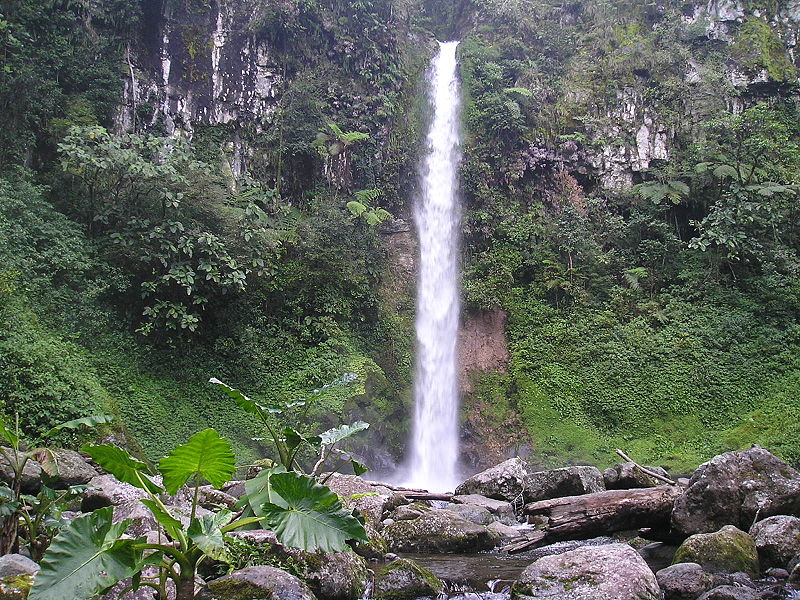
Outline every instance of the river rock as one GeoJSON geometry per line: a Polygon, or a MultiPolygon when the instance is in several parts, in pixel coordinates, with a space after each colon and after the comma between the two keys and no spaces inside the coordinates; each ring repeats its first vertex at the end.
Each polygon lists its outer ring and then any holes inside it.
{"type": "MultiPolygon", "coordinates": [[[[632,462],[620,463],[608,469],[603,472],[603,478],[606,489],[629,489],[651,487],[655,487],[664,483],[651,476],[646,474],[632,462]]],[[[668,478],[668,474],[663,468],[659,467],[647,466],[647,469],[668,478]]]]}
{"type": "MultiPolygon", "coordinates": [[[[42,469],[40,464],[36,461],[31,459],[26,462],[22,472],[21,483],[21,492],[28,494],[37,494],[41,488],[42,469]]],[[[0,454],[0,479],[11,487],[14,477],[14,473],[12,468],[8,461],[0,454]]],[[[2,447],[3,453],[10,456],[14,451],[10,448],[2,447]]]]}
{"type": "Polygon", "coordinates": [[[502,541],[505,542],[521,537],[521,533],[519,530],[504,524],[499,521],[494,521],[487,526],[487,529],[502,541]]]}
{"type": "Polygon", "coordinates": [[[204,600],[237,600],[265,598],[271,600],[315,600],[315,596],[309,587],[295,576],[275,567],[267,566],[255,566],[235,571],[231,574],[212,581],[208,584],[207,589],[200,598],[204,600]]]}
{"type": "Polygon", "coordinates": [[[475,552],[495,548],[496,537],[485,527],[466,520],[454,512],[447,510],[429,508],[416,518],[405,520],[398,520],[384,528],[383,533],[390,551],[397,552],[475,552]]]}
{"type": "Polygon", "coordinates": [[[57,489],[65,489],[71,486],[86,484],[100,473],[79,453],[73,450],[61,449],[49,450],[55,462],[56,471],[56,475],[52,476],[43,475],[48,486],[57,489]]]}
{"type": "Polygon", "coordinates": [[[364,525],[368,540],[367,542],[357,542],[353,548],[356,553],[364,558],[378,560],[384,558],[388,550],[388,546],[381,532],[374,527],[367,521],[364,525]]]}
{"type": "Polygon", "coordinates": [[[367,564],[363,557],[353,552],[323,553],[312,553],[280,544],[273,532],[264,530],[236,531],[231,535],[246,541],[250,544],[259,548],[262,557],[273,560],[280,565],[292,566],[292,570],[304,581],[320,600],[348,600],[361,597],[370,579],[367,564]]]}
{"type": "Polygon", "coordinates": [[[232,509],[237,502],[237,498],[220,490],[215,489],[212,485],[205,485],[200,487],[199,492],[199,504],[205,508],[214,511],[223,508],[232,509]]]}
{"type": "Polygon", "coordinates": [[[596,467],[586,466],[574,466],[532,473],[528,476],[526,489],[524,495],[526,502],[535,502],[550,499],[571,496],[575,496],[604,491],[605,487],[602,474],[596,467]]]}
{"type": "Polygon", "coordinates": [[[445,506],[446,509],[458,514],[470,522],[486,526],[495,521],[491,513],[485,508],[476,505],[468,504],[456,504],[452,503],[445,506]]]}
{"type": "Polygon", "coordinates": [[[386,565],[376,576],[373,597],[377,600],[411,600],[423,597],[436,597],[444,588],[444,583],[429,571],[408,559],[398,559],[386,565]]]}
{"type": "Polygon", "coordinates": [[[747,530],[757,516],[763,518],[775,515],[800,515],[800,473],[761,447],[756,446],[748,450],[725,453],[700,466],[691,479],[689,485],[675,503],[671,519],[673,531],[677,534],[686,536],[697,533],[706,533],[719,530],[723,525],[731,524],[747,530]]]}
{"type": "Polygon", "coordinates": [[[371,525],[377,529],[381,528],[385,513],[400,505],[410,502],[399,494],[384,486],[369,482],[358,476],[333,473],[325,483],[332,491],[341,497],[343,505],[350,509],[357,509],[371,525]]]}
{"type": "Polygon", "coordinates": [[[794,556],[800,554],[800,519],[792,516],[779,515],[767,518],[754,524],[750,529],[749,533],[755,542],[762,568],[774,567],[779,568],[786,568],[794,556]]]}
{"type": "Polygon", "coordinates": [[[81,511],[86,512],[91,512],[97,509],[112,505],[116,506],[131,501],[137,501],[148,496],[145,491],[127,483],[118,481],[113,475],[107,474],[97,476],[91,479],[89,483],[90,488],[84,494],[81,503],[81,511]]]}
{"type": "Polygon", "coordinates": [[[697,563],[679,563],[660,570],[656,574],[657,581],[663,593],[664,600],[693,600],[714,586],[714,578],[697,563]]]}
{"type": "Polygon", "coordinates": [[[761,600],[762,596],[758,591],[749,587],[745,587],[732,585],[724,585],[712,589],[700,596],[698,600],[761,600]]]}
{"type": "Polygon", "coordinates": [[[35,576],[40,569],[39,565],[26,556],[19,554],[8,554],[0,557],[0,578],[12,577],[16,576],[25,575],[35,576]]]}
{"type": "Polygon", "coordinates": [[[540,558],[524,570],[519,579],[512,587],[512,599],[526,600],[530,598],[560,600],[660,600],[661,594],[655,576],[635,550],[626,544],[611,544],[599,546],[587,546],[557,555],[540,558]]]}
{"type": "Polygon", "coordinates": [[[511,502],[519,500],[527,484],[528,473],[521,458],[515,457],[472,476],[456,488],[455,495],[468,495],[475,494],[487,497],[511,502]]]}
{"type": "Polygon", "coordinates": [[[505,525],[511,526],[518,524],[513,507],[510,502],[490,498],[476,494],[469,494],[467,495],[457,495],[452,498],[452,503],[463,504],[469,504],[479,506],[486,509],[499,521],[505,525]]]}
{"type": "Polygon", "coordinates": [[[0,578],[0,600],[27,600],[31,588],[33,584],[34,578],[29,575],[18,575],[0,578]]]}
{"type": "Polygon", "coordinates": [[[697,563],[706,571],[710,573],[745,573],[751,577],[757,577],[760,571],[759,561],[755,543],[751,537],[746,533],[733,526],[727,525],[715,533],[697,534],[689,537],[678,549],[674,559],[674,563],[697,563]]]}

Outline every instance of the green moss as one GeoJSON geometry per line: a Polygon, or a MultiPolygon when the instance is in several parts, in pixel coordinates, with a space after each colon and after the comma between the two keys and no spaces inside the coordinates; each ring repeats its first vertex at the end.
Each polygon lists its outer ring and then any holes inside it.
{"type": "Polygon", "coordinates": [[[410,600],[421,597],[435,595],[442,591],[444,586],[443,582],[427,569],[408,559],[397,559],[384,567],[377,575],[374,597],[378,600],[410,600]]]}
{"type": "Polygon", "coordinates": [[[673,560],[673,564],[691,562],[700,564],[707,572],[714,573],[720,572],[727,573],[743,572],[753,577],[759,576],[760,570],[758,556],[754,540],[746,533],[733,526],[726,526],[714,533],[692,535],[680,546],[673,560]]]}
{"type": "Polygon", "coordinates": [[[754,74],[765,68],[771,80],[779,82],[796,82],[798,75],[798,69],[791,61],[786,50],[786,45],[768,22],[761,18],[751,16],[746,19],[737,33],[731,53],[746,71],[754,74]]]}
{"type": "Polygon", "coordinates": [[[33,583],[33,577],[26,575],[11,576],[0,579],[0,600],[26,600],[33,583]]]}

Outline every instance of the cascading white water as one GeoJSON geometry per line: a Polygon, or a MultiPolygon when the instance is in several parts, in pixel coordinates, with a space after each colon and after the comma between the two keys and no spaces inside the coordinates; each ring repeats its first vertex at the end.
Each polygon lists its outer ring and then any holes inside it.
{"type": "Polygon", "coordinates": [[[456,371],[456,348],[460,307],[458,266],[459,230],[459,209],[457,201],[457,173],[460,138],[460,104],[456,52],[458,42],[442,42],[432,67],[429,80],[434,113],[427,138],[428,150],[422,170],[422,196],[415,209],[420,251],[416,323],[417,348],[413,434],[407,484],[435,491],[453,490],[457,482],[458,446],[458,387],[456,371]]]}

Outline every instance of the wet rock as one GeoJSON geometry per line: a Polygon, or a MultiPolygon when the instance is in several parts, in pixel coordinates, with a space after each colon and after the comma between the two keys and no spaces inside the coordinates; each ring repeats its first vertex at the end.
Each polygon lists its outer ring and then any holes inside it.
{"type": "Polygon", "coordinates": [[[663,592],[664,600],[694,600],[703,593],[711,589],[714,585],[713,577],[708,573],[697,563],[678,563],[657,571],[656,576],[659,585],[663,592]]]}
{"type": "Polygon", "coordinates": [[[725,585],[714,588],[700,596],[698,600],[761,600],[761,594],[757,591],[751,588],[738,586],[725,585]]]}
{"type": "MultiPolygon", "coordinates": [[[[620,463],[608,469],[603,472],[603,478],[606,489],[628,489],[652,487],[663,485],[663,482],[643,472],[633,462],[620,463]]],[[[668,474],[663,468],[648,466],[647,469],[668,478],[668,474]]]]}
{"type": "Polygon", "coordinates": [[[733,526],[728,525],[714,533],[696,534],[688,538],[678,549],[674,559],[674,563],[697,563],[706,571],[710,573],[733,573],[742,572],[752,577],[756,577],[760,572],[758,556],[755,543],[749,535],[733,526]]]}
{"type": "Polygon", "coordinates": [[[468,521],[450,510],[428,509],[415,519],[399,520],[384,528],[383,534],[391,551],[396,552],[473,552],[495,548],[495,536],[485,527],[468,521]]]}
{"type": "Polygon", "coordinates": [[[520,531],[504,524],[499,521],[494,521],[487,526],[487,529],[498,537],[502,541],[506,542],[512,539],[520,537],[520,531]]]}
{"type": "Polygon", "coordinates": [[[26,556],[19,554],[8,554],[0,557],[0,578],[4,578],[25,575],[35,576],[40,569],[39,565],[26,556]]]}
{"type": "Polygon", "coordinates": [[[402,505],[394,509],[390,514],[391,520],[396,521],[410,520],[417,519],[430,509],[430,507],[424,504],[417,502],[409,505],[402,505]]]}
{"type": "Polygon", "coordinates": [[[648,543],[638,549],[640,555],[654,571],[664,568],[672,564],[678,546],[671,545],[661,542],[654,543],[648,543]]]}
{"type": "Polygon", "coordinates": [[[586,466],[576,466],[537,472],[530,474],[527,481],[527,485],[524,495],[526,502],[535,502],[550,499],[571,496],[575,496],[604,491],[605,487],[602,474],[596,467],[586,466]]]}
{"type": "Polygon", "coordinates": [[[790,516],[781,515],[767,518],[754,524],[750,529],[749,534],[754,539],[762,567],[766,568],[771,567],[784,568],[788,566],[793,557],[800,553],[800,519],[790,516]]]}
{"type": "MultiPolygon", "coordinates": [[[[23,468],[21,480],[21,489],[23,493],[30,494],[37,494],[41,487],[42,469],[40,464],[34,460],[28,460],[23,468]]],[[[0,454],[0,479],[11,487],[14,477],[14,472],[7,459],[0,454]]],[[[14,451],[11,448],[2,447],[3,453],[10,456],[14,451]]]]}
{"type": "Polygon", "coordinates": [[[293,572],[297,573],[320,600],[348,600],[352,598],[360,598],[369,581],[369,574],[367,564],[363,557],[353,552],[323,553],[312,553],[280,544],[273,532],[264,530],[236,531],[233,536],[259,548],[262,557],[276,561],[280,565],[292,566],[293,572]]]}
{"type": "Polygon", "coordinates": [[[245,493],[245,481],[238,481],[234,480],[229,482],[222,486],[221,490],[227,494],[237,499],[241,498],[245,493]]]}
{"type": "Polygon", "coordinates": [[[129,500],[116,505],[113,511],[113,523],[119,523],[130,518],[132,522],[125,532],[132,537],[136,538],[147,535],[150,531],[159,531],[161,527],[157,520],[148,509],[138,500],[129,500]]]}
{"type": "Polygon", "coordinates": [[[54,476],[43,475],[48,486],[57,489],[65,489],[71,486],[86,484],[100,473],[79,453],[73,450],[57,449],[50,451],[54,460],[57,474],[54,476]]]}
{"type": "Polygon", "coordinates": [[[129,484],[119,481],[108,473],[107,475],[100,475],[91,479],[89,485],[91,489],[87,490],[83,497],[81,504],[81,510],[84,512],[91,512],[97,509],[112,505],[119,505],[123,503],[148,497],[146,492],[129,484]]]}
{"type": "Polygon", "coordinates": [[[477,474],[472,476],[456,488],[455,495],[468,495],[475,494],[487,497],[511,502],[519,500],[527,484],[528,474],[523,462],[518,456],[477,474]]]}
{"type": "Polygon", "coordinates": [[[211,581],[201,597],[205,600],[237,600],[265,598],[271,600],[316,600],[310,588],[296,577],[280,569],[269,566],[255,566],[235,571],[227,576],[211,581]]]}
{"type": "Polygon", "coordinates": [[[512,598],[523,600],[530,598],[550,598],[554,600],[660,600],[661,595],[655,576],[635,550],[624,544],[612,544],[600,546],[587,546],[558,555],[541,558],[526,568],[512,588],[512,598]]]}
{"type": "Polygon", "coordinates": [[[436,597],[444,588],[444,583],[426,569],[408,559],[397,559],[390,563],[380,572],[376,575],[375,586],[373,595],[376,600],[411,600],[422,597],[436,597]]]}
{"type": "Polygon", "coordinates": [[[445,508],[461,516],[465,519],[473,523],[486,526],[495,521],[491,513],[486,509],[482,507],[470,504],[454,504],[450,503],[445,508]]]}
{"type": "Polygon", "coordinates": [[[479,506],[488,510],[497,520],[506,525],[516,525],[517,521],[513,506],[509,502],[498,500],[475,494],[457,495],[452,498],[452,503],[463,504],[469,504],[479,506]]]}
{"type": "Polygon", "coordinates": [[[379,531],[368,522],[365,522],[365,528],[369,542],[358,542],[354,547],[354,551],[359,555],[367,559],[373,559],[378,560],[384,557],[389,549],[386,541],[381,532],[379,531]]]}
{"type": "Polygon", "coordinates": [[[346,475],[334,473],[325,483],[332,491],[340,496],[344,505],[348,508],[358,510],[368,522],[378,529],[382,527],[382,522],[385,513],[402,504],[407,504],[408,500],[384,486],[374,484],[354,475],[346,475]],[[370,494],[365,496],[361,494],[370,494]]]}
{"type": "Polygon", "coordinates": [[[790,573],[786,569],[780,568],[771,568],[766,570],[765,574],[769,577],[780,580],[788,579],[790,573]]]}
{"type": "Polygon", "coordinates": [[[757,515],[761,518],[776,515],[791,515],[800,514],[800,473],[762,448],[756,446],[748,450],[726,453],[715,457],[697,470],[683,494],[676,500],[671,518],[673,531],[680,535],[687,535],[717,531],[721,526],[729,524],[748,529],[757,515]]]}

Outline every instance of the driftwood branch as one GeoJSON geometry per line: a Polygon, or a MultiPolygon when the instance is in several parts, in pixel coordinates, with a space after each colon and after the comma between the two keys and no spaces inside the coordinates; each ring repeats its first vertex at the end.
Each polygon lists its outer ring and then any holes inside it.
{"type": "Polygon", "coordinates": [[[638,464],[638,463],[634,461],[621,450],[617,448],[616,453],[627,462],[631,463],[643,473],[660,481],[669,485],[676,485],[675,481],[669,478],[663,476],[638,464]]]}
{"type": "Polygon", "coordinates": [[[515,554],[544,545],[547,538],[547,532],[542,530],[537,530],[526,533],[528,534],[523,538],[516,538],[504,546],[499,549],[501,553],[515,554]]]}
{"type": "Polygon", "coordinates": [[[406,498],[412,500],[423,500],[446,501],[448,502],[452,500],[453,494],[449,493],[412,492],[399,492],[406,498]]]}

